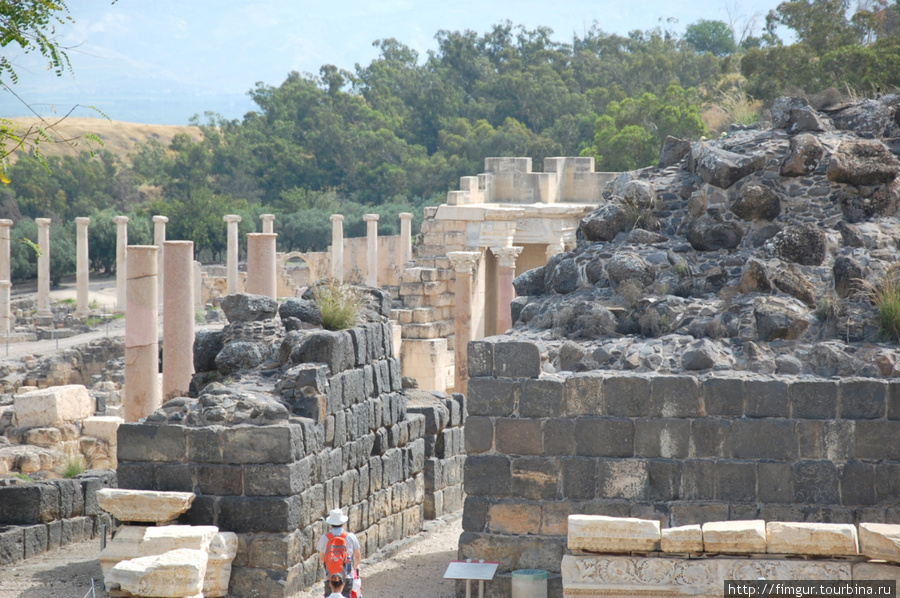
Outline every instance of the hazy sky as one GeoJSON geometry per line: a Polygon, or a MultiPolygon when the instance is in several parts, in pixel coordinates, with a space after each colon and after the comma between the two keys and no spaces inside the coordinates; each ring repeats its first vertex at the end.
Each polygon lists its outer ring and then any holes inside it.
{"type": "MultiPolygon", "coordinates": [[[[191,116],[211,109],[228,118],[239,118],[255,106],[246,94],[258,81],[278,86],[292,70],[317,74],[323,63],[350,70],[357,64],[367,65],[377,54],[371,42],[392,37],[424,54],[437,46],[433,37],[439,29],[485,31],[505,20],[531,28],[544,25],[553,29],[555,40],[566,41],[590,28],[595,21],[606,32],[624,34],[635,29],[649,29],[661,25],[682,32],[685,26],[700,19],[729,20],[729,12],[742,21],[756,14],[759,27],[778,0],[705,0],[698,2],[672,2],[668,0],[562,0],[556,3],[544,0],[447,0],[440,2],[405,0],[334,0],[330,2],[296,0],[117,0],[68,2],[74,25],[63,28],[61,40],[68,50],[74,73],[55,77],[40,60],[3,49],[4,54],[15,61],[21,79],[14,91],[41,112],[65,112],[75,104],[94,105],[115,120],[164,124],[186,124],[191,116]]],[[[0,116],[21,116],[28,110],[9,93],[0,93],[0,116]]],[[[91,116],[91,112],[79,110],[78,115],[91,116]]]]}

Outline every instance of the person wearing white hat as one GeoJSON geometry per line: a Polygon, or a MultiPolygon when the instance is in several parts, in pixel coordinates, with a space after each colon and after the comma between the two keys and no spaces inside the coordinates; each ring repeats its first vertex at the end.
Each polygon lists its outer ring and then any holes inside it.
{"type": "MultiPolygon", "coordinates": [[[[344,524],[348,521],[348,517],[339,509],[333,509],[324,521],[333,527],[331,532],[322,535],[319,540],[317,546],[321,562],[326,565],[325,590],[325,597],[329,596],[331,588],[330,579],[326,558],[333,549],[334,544],[343,544],[351,556],[352,567],[357,576],[361,558],[361,547],[356,535],[343,529],[344,524]]],[[[352,584],[346,583],[343,589],[345,596],[349,596],[352,589],[352,584]]]]}

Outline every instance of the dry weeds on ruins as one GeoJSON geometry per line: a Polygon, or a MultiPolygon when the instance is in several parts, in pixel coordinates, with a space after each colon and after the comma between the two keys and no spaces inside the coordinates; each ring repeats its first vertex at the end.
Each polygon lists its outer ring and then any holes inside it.
{"type": "MultiPolygon", "coordinates": [[[[262,215],[258,232],[239,239],[239,215],[221,214],[229,236],[226,265],[195,263],[190,240],[167,240],[165,217],[155,216],[155,245],[127,245],[128,218],[118,216],[117,280],[109,311],[124,314],[124,337],[114,334],[45,356],[3,361],[0,423],[0,564],[9,565],[113,528],[118,531],[99,558],[111,596],[287,597],[321,583],[322,571],[315,545],[331,509],[343,509],[367,556],[422,530],[423,521],[462,511],[459,557],[500,562],[488,596],[510,596],[514,570],[544,569],[551,596],[721,596],[724,580],[863,580],[900,578],[900,391],[896,286],[899,230],[898,97],[892,95],[817,111],[802,98],[778,98],[768,123],[735,127],[715,141],[666,140],[658,166],[622,173],[595,172],[593,158],[547,158],[536,172],[529,157],[486,158],[484,173],[464,177],[443,205],[425,208],[422,230],[413,238],[412,213],[399,213],[400,236],[378,236],[379,216],[366,215],[367,237],[343,238],[344,216],[333,214],[331,248],[323,253],[278,253],[275,216],[262,215]],[[360,315],[341,328],[321,301],[324,278],[357,290],[360,315]]],[[[14,344],[85,334],[98,311],[90,299],[86,218],[79,218],[74,312],[50,300],[48,220],[40,219],[37,295],[13,295],[9,281],[9,221],[0,221],[0,331],[14,344]]]]}

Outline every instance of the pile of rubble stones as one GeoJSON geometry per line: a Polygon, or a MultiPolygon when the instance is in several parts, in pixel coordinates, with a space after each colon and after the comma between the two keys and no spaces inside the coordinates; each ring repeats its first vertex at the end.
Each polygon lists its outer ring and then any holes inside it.
{"type": "Polygon", "coordinates": [[[741,371],[792,375],[888,377],[898,375],[900,353],[895,340],[882,329],[870,290],[896,278],[900,243],[900,183],[896,153],[900,153],[900,96],[891,95],[817,112],[805,98],[778,98],[771,109],[771,122],[735,127],[719,139],[692,143],[670,137],[664,145],[658,166],[620,174],[606,189],[604,202],[580,222],[575,251],[558,254],[545,266],[521,274],[514,282],[518,297],[513,301],[514,336],[547,341],[546,371],[582,371],[600,369],[670,372],[741,371]]]}

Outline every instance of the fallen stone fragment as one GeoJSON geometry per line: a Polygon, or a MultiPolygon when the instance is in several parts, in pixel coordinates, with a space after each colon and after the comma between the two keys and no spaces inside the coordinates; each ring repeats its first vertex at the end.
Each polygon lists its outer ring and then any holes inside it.
{"type": "Polygon", "coordinates": [[[191,492],[165,492],[106,488],[96,492],[100,508],[110,513],[122,522],[150,522],[157,523],[171,521],[189,509],[196,495],[191,492]]]}
{"type": "Polygon", "coordinates": [[[18,427],[25,428],[43,426],[58,426],[65,423],[79,421],[94,415],[95,404],[85,387],[81,385],[66,385],[52,387],[16,395],[14,399],[14,409],[18,427]]]}
{"type": "Polygon", "coordinates": [[[731,521],[709,522],[702,525],[704,551],[708,553],[743,554],[765,553],[767,545],[766,538],[766,525],[764,520],[747,520],[743,521],[731,521]]]}
{"type": "Polygon", "coordinates": [[[767,552],[771,554],[790,554],[840,556],[854,556],[858,554],[858,543],[856,527],[851,524],[838,524],[795,522],[768,522],[766,526],[767,546],[767,552]]]}
{"type": "Polygon", "coordinates": [[[568,519],[568,549],[573,550],[580,550],[588,552],[607,553],[648,552],[656,550],[660,539],[660,525],[658,521],[633,518],[622,518],[593,515],[570,515],[568,519]]]}
{"type": "Polygon", "coordinates": [[[702,529],[700,525],[688,525],[684,526],[662,529],[660,547],[663,552],[678,553],[699,553],[703,551],[703,542],[702,529]]]}
{"type": "Polygon", "coordinates": [[[133,559],[120,562],[104,577],[107,586],[113,587],[117,584],[120,590],[127,592],[134,596],[153,598],[183,598],[201,595],[204,577],[206,573],[208,554],[203,550],[177,549],[163,554],[133,559]]]}
{"type": "Polygon", "coordinates": [[[893,563],[900,563],[900,525],[871,523],[859,523],[859,550],[861,554],[871,559],[884,560],[893,563]]]}

